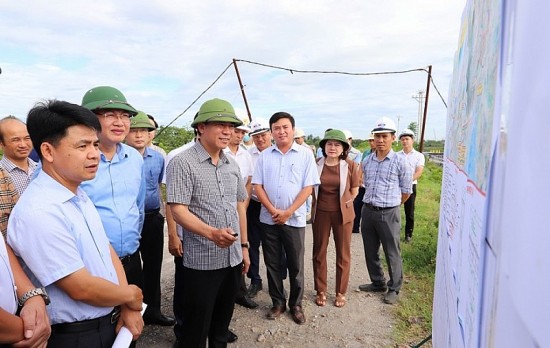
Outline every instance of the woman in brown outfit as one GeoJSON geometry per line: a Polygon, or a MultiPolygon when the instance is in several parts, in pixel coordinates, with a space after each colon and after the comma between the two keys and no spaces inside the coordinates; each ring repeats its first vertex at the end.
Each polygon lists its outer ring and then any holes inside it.
{"type": "Polygon", "coordinates": [[[336,251],[336,296],[334,302],[335,307],[343,307],[346,302],[345,294],[347,290],[349,280],[352,226],[355,215],[353,205],[353,201],[358,192],[360,184],[360,165],[347,159],[349,145],[343,131],[333,129],[326,133],[320,144],[324,156],[317,161],[321,184],[315,188],[312,210],[313,228],[313,260],[314,282],[317,293],[315,301],[317,305],[322,306],[326,305],[327,275],[327,262],[326,257],[331,228],[332,228],[336,251]]]}

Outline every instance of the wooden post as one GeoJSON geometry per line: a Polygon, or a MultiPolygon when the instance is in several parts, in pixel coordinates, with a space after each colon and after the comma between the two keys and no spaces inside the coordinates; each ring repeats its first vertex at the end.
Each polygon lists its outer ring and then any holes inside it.
{"type": "Polygon", "coordinates": [[[233,59],[233,64],[235,69],[239,84],[240,88],[243,98],[247,113],[250,122],[251,120],[252,122],[251,113],[248,104],[244,89],[239,72],[236,61],[237,60],[233,59]]]}
{"type": "Polygon", "coordinates": [[[424,109],[421,133],[421,137],[419,147],[419,152],[423,152],[424,140],[425,128],[426,122],[428,105],[429,95],[430,85],[431,79],[432,65],[428,65],[428,74],[426,92],[424,109]]]}

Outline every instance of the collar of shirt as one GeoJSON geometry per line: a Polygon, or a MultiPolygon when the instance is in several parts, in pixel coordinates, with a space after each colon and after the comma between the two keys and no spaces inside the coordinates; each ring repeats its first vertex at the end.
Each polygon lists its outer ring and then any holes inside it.
{"type": "MultiPolygon", "coordinates": [[[[201,141],[196,141],[193,147],[196,149],[198,156],[200,162],[205,162],[203,161],[211,160],[211,156],[206,150],[200,142],[201,141]]],[[[228,159],[223,150],[220,150],[219,156],[220,162],[221,163],[229,163],[228,159]]]]}
{"type": "MultiPolygon", "coordinates": [[[[15,169],[19,169],[21,171],[25,172],[24,170],[19,167],[11,161],[5,156],[3,156],[1,160],[3,166],[6,171],[11,172],[15,169]]],[[[33,172],[37,165],[37,163],[32,160],[33,159],[27,158],[27,160],[29,168],[29,173],[33,172]]]]}
{"type": "MultiPolygon", "coordinates": [[[[299,151],[300,148],[304,148],[303,147],[295,142],[293,142],[291,147],[290,147],[289,151],[299,151]]],[[[273,144],[269,149],[271,149],[271,151],[277,151],[282,154],[284,155],[284,154],[279,148],[277,145],[278,144],[273,144]]]]}
{"type": "Polygon", "coordinates": [[[101,161],[114,163],[118,162],[123,158],[128,158],[127,147],[129,147],[130,146],[120,143],[118,143],[115,155],[111,160],[107,160],[107,159],[103,153],[101,153],[101,161]]]}

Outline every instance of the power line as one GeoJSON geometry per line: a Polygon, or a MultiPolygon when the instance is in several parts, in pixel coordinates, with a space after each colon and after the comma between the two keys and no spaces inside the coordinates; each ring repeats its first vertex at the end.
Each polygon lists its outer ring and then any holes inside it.
{"type": "Polygon", "coordinates": [[[164,130],[168,128],[171,125],[193,106],[208,90],[212,88],[217,81],[222,77],[233,64],[233,62],[231,62],[218,76],[195,100],[182,112],[178,115],[166,126],[156,134],[155,138],[162,134],[164,130]]]}
{"type": "MultiPolygon", "coordinates": [[[[289,68],[278,66],[262,63],[241,59],[234,59],[237,61],[270,68],[287,71],[291,73],[305,73],[328,74],[338,74],[343,75],[364,76],[383,75],[398,74],[402,74],[420,71],[430,74],[426,68],[420,68],[404,70],[393,71],[377,72],[368,72],[364,73],[356,72],[334,71],[310,70],[302,70],[289,68]]],[[[447,105],[439,90],[432,78],[430,78],[431,83],[436,90],[441,100],[447,109],[447,105]]]]}
{"type": "MultiPolygon", "coordinates": [[[[372,72],[364,72],[366,73],[358,72],[334,71],[312,70],[304,70],[288,68],[274,65],[257,62],[241,59],[234,59],[212,83],[181,113],[177,116],[162,130],[157,133],[157,136],[161,134],[164,130],[174,123],[178,119],[196,103],[227,71],[235,62],[242,62],[251,64],[290,72],[291,74],[298,73],[325,74],[337,74],[341,75],[364,76],[386,75],[397,74],[402,74],[414,72],[424,72],[430,74],[426,68],[420,68],[394,71],[372,72]]],[[[438,94],[446,109],[447,105],[444,99],[431,76],[430,77],[430,82],[438,94]]]]}

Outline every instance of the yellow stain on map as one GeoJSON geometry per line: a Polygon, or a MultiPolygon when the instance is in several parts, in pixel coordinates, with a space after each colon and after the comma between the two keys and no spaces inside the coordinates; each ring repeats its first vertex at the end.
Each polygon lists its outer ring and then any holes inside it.
{"type": "Polygon", "coordinates": [[[476,95],[481,95],[483,92],[483,83],[482,85],[481,83],[477,85],[476,88],[475,93],[476,91],[476,95]]]}

